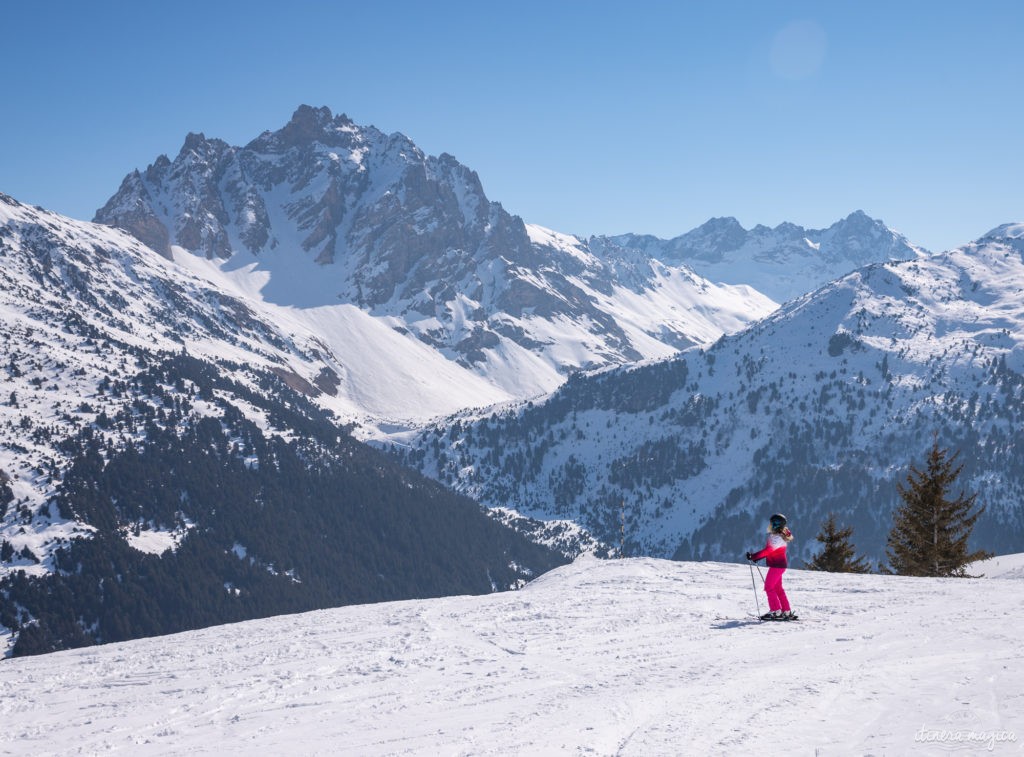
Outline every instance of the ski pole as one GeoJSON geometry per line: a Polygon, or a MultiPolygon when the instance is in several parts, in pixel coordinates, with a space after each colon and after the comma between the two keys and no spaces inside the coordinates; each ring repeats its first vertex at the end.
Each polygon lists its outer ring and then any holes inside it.
{"type": "Polygon", "coordinates": [[[762,580],[762,584],[764,585],[765,584],[765,580],[764,576],[761,571],[759,565],[757,565],[757,571],[762,580]]]}
{"type": "MultiPolygon", "coordinates": [[[[756,583],[754,579],[753,569],[755,564],[749,562],[750,566],[752,585],[754,593],[756,606],[757,606],[757,617],[760,618],[761,616],[759,604],[759,600],[757,594],[756,583]]],[[[758,568],[758,574],[760,571],[758,568]]]]}

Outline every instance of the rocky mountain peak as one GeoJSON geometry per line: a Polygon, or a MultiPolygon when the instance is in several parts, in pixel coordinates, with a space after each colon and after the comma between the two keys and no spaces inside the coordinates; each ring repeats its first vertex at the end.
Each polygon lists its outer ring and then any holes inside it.
{"type": "Polygon", "coordinates": [[[201,132],[189,132],[186,137],[180,152],[194,152],[202,149],[206,142],[206,136],[201,132]]]}
{"type": "MultiPolygon", "coordinates": [[[[631,253],[594,256],[583,241],[555,233],[531,232],[523,221],[487,198],[477,174],[448,153],[426,156],[408,137],[354,124],[347,116],[303,104],[279,131],[266,131],[243,148],[192,133],[174,162],[159,159],[142,175],[133,175],[98,213],[95,220],[124,229],[166,256],[174,245],[213,260],[243,256],[269,278],[260,295],[276,305],[316,307],[347,303],[394,322],[466,367],[510,375],[507,353],[527,363],[530,391],[548,390],[566,372],[651,357],[715,338],[774,306],[766,297],[709,287],[688,273],[653,266],[649,258],[631,253]],[[668,309],[680,314],[671,324],[642,310],[646,336],[638,339],[635,323],[626,323],[623,314],[636,304],[615,303],[616,289],[628,287],[636,296],[656,298],[655,289],[678,278],[668,309]],[[718,301],[716,308],[695,308],[693,297],[718,301]],[[571,350],[558,347],[566,338],[574,341],[571,350]],[[556,318],[558,339],[550,338],[556,318]]],[[[728,235],[743,231],[734,218],[712,222],[708,232],[728,235]]],[[[515,392],[525,390],[514,376],[515,392]]]]}
{"type": "MultiPolygon", "coordinates": [[[[773,228],[762,226],[754,227],[763,230],[767,234],[772,234],[780,238],[789,239],[800,237],[804,235],[806,231],[803,227],[791,222],[782,222],[773,228]]],[[[754,233],[754,229],[750,233],[754,233]]]]}
{"type": "MultiPolygon", "coordinates": [[[[164,174],[170,168],[172,164],[169,158],[162,153],[151,165],[147,167],[145,174],[148,181],[155,181],[160,176],[164,174]]],[[[135,175],[140,176],[139,171],[134,171],[135,175]]],[[[185,147],[181,148],[184,152],[185,147]]]]}
{"type": "MultiPolygon", "coordinates": [[[[176,162],[188,159],[198,160],[207,163],[212,163],[219,159],[232,148],[225,141],[215,138],[209,139],[201,132],[190,132],[186,137],[178,156],[176,162]]],[[[166,156],[160,155],[153,164],[170,165],[166,156]]]]}
{"type": "Polygon", "coordinates": [[[748,233],[735,217],[716,217],[709,220],[685,236],[690,237],[693,241],[701,246],[713,245],[719,253],[737,249],[746,241],[748,233]]]}
{"type": "MultiPolygon", "coordinates": [[[[327,106],[317,108],[307,105],[300,105],[286,124],[278,131],[267,131],[248,144],[245,148],[266,152],[284,152],[293,148],[308,148],[315,144],[327,146],[346,146],[359,139],[363,130],[359,127],[345,114],[334,116],[327,106]]],[[[368,131],[376,131],[369,127],[368,131]]]]}
{"type": "MultiPolygon", "coordinates": [[[[325,125],[331,122],[333,118],[332,113],[328,106],[316,107],[300,104],[282,131],[295,130],[313,132],[323,129],[325,125]]],[[[342,114],[341,118],[347,120],[347,117],[342,114]]]]}
{"type": "Polygon", "coordinates": [[[832,229],[841,229],[851,234],[858,233],[870,233],[876,231],[884,232],[889,230],[883,221],[871,217],[861,210],[857,210],[838,221],[829,228],[832,229]]]}
{"type": "Polygon", "coordinates": [[[728,233],[743,232],[745,230],[736,218],[731,216],[725,217],[713,217],[697,228],[705,232],[728,233]]]}
{"type": "Polygon", "coordinates": [[[915,256],[920,249],[910,243],[900,234],[888,228],[883,221],[871,217],[861,210],[857,210],[821,232],[807,232],[817,245],[821,258],[853,267],[889,260],[909,259],[915,256]]]}

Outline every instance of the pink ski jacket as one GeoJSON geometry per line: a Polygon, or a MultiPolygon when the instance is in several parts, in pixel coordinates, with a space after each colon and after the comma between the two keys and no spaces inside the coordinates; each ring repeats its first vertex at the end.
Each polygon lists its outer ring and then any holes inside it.
{"type": "Polygon", "coordinates": [[[788,568],[788,563],[786,550],[787,546],[787,542],[781,534],[773,533],[769,534],[765,548],[751,556],[753,560],[766,559],[766,565],[770,568],[788,568]]]}

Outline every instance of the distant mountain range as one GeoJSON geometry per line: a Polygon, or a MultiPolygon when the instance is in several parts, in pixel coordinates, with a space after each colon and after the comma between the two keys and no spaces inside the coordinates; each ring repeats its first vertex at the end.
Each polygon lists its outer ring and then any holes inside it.
{"type": "Polygon", "coordinates": [[[669,360],[574,378],[547,399],[483,416],[467,414],[423,432],[401,459],[493,507],[510,508],[528,517],[572,519],[604,541],[618,546],[624,519],[626,552],[701,559],[736,559],[759,538],[766,516],[775,510],[787,513],[800,540],[790,550],[805,559],[820,546],[812,539],[829,511],[855,529],[855,542],[871,559],[882,560],[897,489],[912,462],[920,466],[933,439],[957,452],[964,469],[959,483],[988,508],[976,531],[976,542],[998,553],[1024,549],[1024,303],[1024,225],[1006,225],[961,249],[908,261],[868,265],[790,304],[739,334],[724,337],[709,348],[689,350],[669,360]]]}
{"type": "Polygon", "coordinates": [[[881,222],[868,216],[862,211],[856,211],[828,228],[820,230],[809,229],[790,223],[783,223],[773,228],[759,225],[749,230],[744,229],[735,218],[716,218],[687,233],[667,241],[652,236],[631,234],[599,238],[590,241],[621,248],[636,249],[669,265],[686,265],[711,281],[749,285],[778,302],[787,302],[865,265],[882,262],[913,259],[927,252],[881,222]]]}

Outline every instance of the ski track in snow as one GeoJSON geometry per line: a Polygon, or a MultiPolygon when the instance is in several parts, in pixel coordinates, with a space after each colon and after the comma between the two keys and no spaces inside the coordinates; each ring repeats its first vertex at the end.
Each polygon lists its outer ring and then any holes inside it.
{"type": "Polygon", "coordinates": [[[836,575],[789,571],[786,589],[803,619],[797,623],[749,623],[754,607],[749,571],[744,565],[585,558],[543,576],[520,592],[349,607],[210,628],[184,634],[6,661],[0,664],[0,754],[70,755],[75,754],[584,754],[617,755],[722,754],[937,754],[945,746],[914,741],[921,728],[1013,732],[1018,741],[994,744],[993,754],[1019,754],[1024,738],[1024,658],[1018,635],[1024,615],[1018,581],[836,575]]]}

